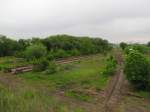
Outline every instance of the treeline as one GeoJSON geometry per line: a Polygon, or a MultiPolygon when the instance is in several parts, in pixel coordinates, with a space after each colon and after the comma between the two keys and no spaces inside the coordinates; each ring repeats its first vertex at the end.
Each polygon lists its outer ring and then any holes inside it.
{"type": "Polygon", "coordinates": [[[79,37],[78,38],[74,36],[64,35],[57,35],[53,36],[50,36],[46,38],[43,39],[39,38],[25,39],[13,40],[4,36],[0,36],[0,56],[10,56],[25,57],[27,52],[34,56],[38,58],[38,55],[40,58],[40,51],[42,55],[44,52],[48,58],[50,59],[67,57],[71,56],[82,55],[94,54],[99,53],[103,53],[108,51],[111,50],[111,46],[108,42],[107,40],[104,40],[100,38],[79,37]]]}

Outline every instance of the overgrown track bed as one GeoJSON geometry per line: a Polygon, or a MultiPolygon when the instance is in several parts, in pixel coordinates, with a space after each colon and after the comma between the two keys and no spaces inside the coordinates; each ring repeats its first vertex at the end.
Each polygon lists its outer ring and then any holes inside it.
{"type": "Polygon", "coordinates": [[[106,96],[104,104],[104,112],[115,112],[114,109],[121,98],[122,95],[121,94],[122,87],[125,79],[124,78],[122,67],[123,60],[121,55],[122,54],[118,53],[114,55],[117,60],[118,64],[117,70],[115,74],[111,80],[107,88],[106,89],[106,96]]]}
{"type": "Polygon", "coordinates": [[[121,96],[121,91],[124,80],[123,73],[124,72],[120,69],[119,69],[116,74],[113,78],[110,83],[110,87],[108,87],[106,101],[105,99],[105,104],[104,109],[105,107],[105,112],[115,112],[113,110],[116,106],[116,105],[119,101],[120,100],[122,95],[121,96]]]}
{"type": "MultiPolygon", "coordinates": [[[[6,88],[12,88],[10,92],[18,95],[13,95],[16,97],[20,96],[29,95],[29,103],[28,101],[24,104],[30,104],[34,98],[37,98],[36,100],[40,100],[42,96],[47,98],[39,102],[41,104],[44,104],[39,107],[45,107],[43,105],[48,105],[49,108],[52,108],[51,112],[65,112],[63,111],[59,111],[60,109],[65,108],[66,112],[99,112],[103,107],[102,101],[103,103],[104,101],[103,94],[101,90],[102,90],[106,87],[108,79],[109,78],[99,73],[101,73],[105,67],[106,57],[102,56],[104,55],[98,55],[100,56],[95,56],[87,59],[83,59],[79,62],[61,66],[69,66],[73,67],[68,69],[68,68],[61,71],[58,71],[58,73],[51,75],[45,75],[41,73],[34,72],[30,72],[17,75],[12,75],[8,73],[1,74],[0,81],[3,85],[6,85],[6,88]],[[53,101],[48,97],[54,97],[53,101]],[[39,95],[40,95],[38,98],[37,97],[39,95]]],[[[39,105],[38,104],[38,102],[35,102],[35,105],[39,105]]],[[[50,112],[48,111],[39,111],[42,112],[50,112]]],[[[17,100],[18,103],[21,100],[17,100]]],[[[34,108],[34,105],[30,107],[34,108]]],[[[36,111],[31,111],[34,112],[38,112],[36,111]]],[[[19,104],[16,105],[20,106],[19,104]]],[[[21,99],[23,102],[22,98],[21,99]]]]}
{"type": "MultiPolygon", "coordinates": [[[[59,65],[62,64],[66,64],[79,61],[83,59],[88,59],[94,56],[98,56],[96,55],[88,55],[84,56],[81,56],[71,57],[63,59],[59,59],[55,60],[55,63],[59,65]]],[[[32,71],[33,70],[33,66],[29,65],[31,66],[24,66],[10,69],[9,72],[13,74],[21,73],[26,72],[32,71]]]]}
{"type": "Polygon", "coordinates": [[[98,56],[98,54],[96,55],[91,55],[79,56],[66,58],[62,59],[58,59],[54,61],[58,64],[67,64],[73,62],[79,61],[83,59],[87,59],[93,57],[94,56],[98,56]]]}

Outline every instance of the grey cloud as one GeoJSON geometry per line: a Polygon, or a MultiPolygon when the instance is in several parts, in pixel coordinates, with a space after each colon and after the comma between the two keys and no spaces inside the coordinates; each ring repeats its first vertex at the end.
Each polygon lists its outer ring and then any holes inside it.
{"type": "Polygon", "coordinates": [[[150,6],[150,0],[0,0],[0,34],[4,34],[11,37],[22,38],[29,38],[33,36],[42,36],[42,37],[55,34],[61,34],[63,33],[82,36],[83,35],[105,38],[113,42],[128,41],[134,41],[147,42],[150,38],[150,15],[149,11],[150,9],[149,4],[150,6]]]}

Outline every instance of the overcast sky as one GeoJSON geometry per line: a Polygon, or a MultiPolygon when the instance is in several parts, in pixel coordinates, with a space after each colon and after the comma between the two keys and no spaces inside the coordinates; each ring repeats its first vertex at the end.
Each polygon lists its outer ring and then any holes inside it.
{"type": "Polygon", "coordinates": [[[107,39],[112,42],[129,41],[127,42],[134,41],[145,42],[150,41],[150,0],[0,0],[0,34],[6,35],[10,37],[15,39],[22,38],[41,37],[45,37],[50,35],[61,34],[67,34],[79,36],[84,36],[101,37],[107,39]]]}

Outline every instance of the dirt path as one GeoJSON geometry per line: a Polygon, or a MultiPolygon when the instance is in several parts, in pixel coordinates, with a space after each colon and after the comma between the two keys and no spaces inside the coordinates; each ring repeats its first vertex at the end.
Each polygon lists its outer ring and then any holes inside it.
{"type": "Polygon", "coordinates": [[[105,98],[104,107],[104,112],[115,112],[115,110],[114,110],[121,99],[122,95],[121,94],[123,87],[122,89],[125,79],[123,73],[123,68],[122,70],[123,63],[123,59],[121,54],[120,53],[116,53],[118,54],[115,54],[115,58],[117,59],[118,65],[117,70],[115,74],[109,83],[108,86],[105,91],[106,93],[104,94],[106,94],[105,98]]]}
{"type": "Polygon", "coordinates": [[[110,82],[109,87],[107,89],[107,94],[105,102],[104,107],[105,112],[114,112],[114,109],[119,102],[122,96],[121,93],[122,85],[123,87],[124,78],[122,69],[119,69],[116,74],[110,82]]]}

